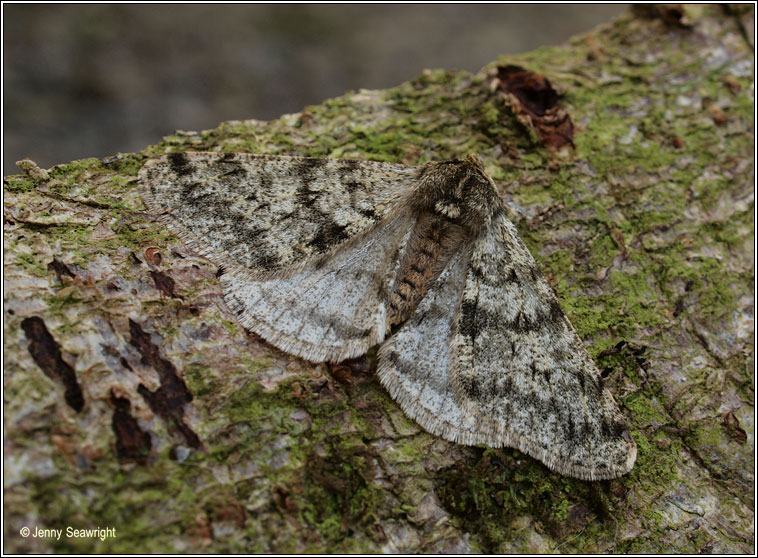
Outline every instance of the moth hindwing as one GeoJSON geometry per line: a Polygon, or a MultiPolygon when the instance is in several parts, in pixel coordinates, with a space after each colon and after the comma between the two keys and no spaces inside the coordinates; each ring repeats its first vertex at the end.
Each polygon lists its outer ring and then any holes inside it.
{"type": "Polygon", "coordinates": [[[242,324],[285,352],[313,361],[338,361],[364,354],[372,346],[380,343],[378,377],[404,411],[427,431],[457,443],[517,447],[560,473],[591,480],[618,477],[632,469],[637,449],[620,412],[594,364],[519,235],[480,160],[475,156],[414,167],[374,162],[220,153],[179,153],[149,161],[139,174],[145,202],[174,232],[226,271],[221,278],[226,300],[242,324]]]}

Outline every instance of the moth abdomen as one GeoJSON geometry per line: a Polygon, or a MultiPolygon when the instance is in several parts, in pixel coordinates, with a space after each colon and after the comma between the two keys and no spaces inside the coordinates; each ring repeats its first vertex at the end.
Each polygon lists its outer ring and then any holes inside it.
{"type": "Polygon", "coordinates": [[[464,227],[445,217],[424,211],[418,218],[414,226],[396,276],[389,293],[389,312],[387,318],[388,327],[402,323],[413,313],[421,300],[457,251],[466,237],[466,231],[464,227]]]}

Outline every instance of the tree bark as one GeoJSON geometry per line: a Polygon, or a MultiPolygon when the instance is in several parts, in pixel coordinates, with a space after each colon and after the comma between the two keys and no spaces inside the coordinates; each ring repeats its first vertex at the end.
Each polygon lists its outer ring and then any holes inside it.
{"type": "Polygon", "coordinates": [[[730,8],[695,6],[673,15],[663,12],[631,13],[565,44],[495,61],[476,74],[432,70],[392,90],[354,92],[271,122],[233,121],[204,132],[179,132],[138,153],[70,162],[44,171],[26,161],[23,174],[4,179],[4,421],[5,552],[553,552],[752,552],[754,522],[754,298],[753,53],[752,6],[730,8]],[[143,209],[135,177],[147,157],[187,150],[307,155],[417,163],[480,154],[513,212],[514,220],[629,421],[640,452],[633,472],[614,481],[586,482],[563,477],[515,450],[458,446],[432,436],[407,419],[374,377],[371,357],[336,365],[313,365],[281,353],[239,326],[224,304],[214,266],[192,252],[143,209]],[[573,146],[564,157],[552,153],[491,83],[497,67],[510,64],[544,75],[563,95],[559,105],[573,120],[573,146]],[[62,529],[61,536],[36,536],[35,529],[62,529]],[[74,536],[65,529],[115,529],[74,536]]]}

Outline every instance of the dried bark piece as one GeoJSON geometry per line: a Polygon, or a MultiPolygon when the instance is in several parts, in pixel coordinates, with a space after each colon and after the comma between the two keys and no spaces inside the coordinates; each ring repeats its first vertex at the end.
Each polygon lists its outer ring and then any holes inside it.
{"type": "Polygon", "coordinates": [[[552,152],[563,155],[568,153],[570,148],[574,147],[573,141],[574,127],[569,113],[558,105],[560,96],[546,77],[515,65],[497,66],[496,74],[491,83],[492,89],[502,93],[507,104],[515,116],[524,126],[534,131],[542,145],[552,152]]]}

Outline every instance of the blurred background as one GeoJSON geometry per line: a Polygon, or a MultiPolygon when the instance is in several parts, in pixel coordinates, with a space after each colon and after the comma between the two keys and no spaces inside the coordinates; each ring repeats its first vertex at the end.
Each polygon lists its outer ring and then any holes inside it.
{"type": "Polygon", "coordinates": [[[463,69],[474,72],[501,54],[516,53],[563,42],[569,37],[606,22],[629,8],[627,4],[541,5],[318,5],[176,5],[126,4],[117,5],[7,4],[3,6],[3,127],[3,175],[18,173],[15,161],[28,156],[44,168],[70,160],[139,150],[177,129],[202,130],[231,119],[273,119],[284,113],[299,112],[304,106],[360,88],[386,89],[416,76],[425,68],[463,69]]]}

